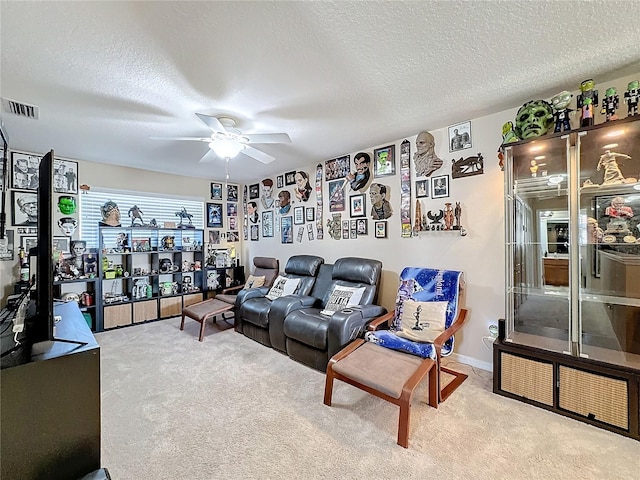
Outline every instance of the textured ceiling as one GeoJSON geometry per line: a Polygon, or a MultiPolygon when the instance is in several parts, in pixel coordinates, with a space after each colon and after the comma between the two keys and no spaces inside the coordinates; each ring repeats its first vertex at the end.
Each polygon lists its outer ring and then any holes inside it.
{"type": "Polygon", "coordinates": [[[514,107],[530,99],[547,98],[563,89],[576,89],[582,79],[593,77],[598,83],[640,70],[639,25],[640,1],[475,1],[369,2],[1,2],[1,97],[40,106],[39,121],[1,113],[13,149],[41,152],[54,148],[58,156],[131,166],[157,171],[224,179],[223,161],[197,163],[209,148],[205,143],[151,140],[149,136],[207,136],[210,132],[193,113],[228,114],[238,119],[238,127],[245,133],[287,132],[293,144],[257,146],[278,159],[267,166],[242,155],[231,161],[230,177],[240,183],[418,133],[514,107]]]}

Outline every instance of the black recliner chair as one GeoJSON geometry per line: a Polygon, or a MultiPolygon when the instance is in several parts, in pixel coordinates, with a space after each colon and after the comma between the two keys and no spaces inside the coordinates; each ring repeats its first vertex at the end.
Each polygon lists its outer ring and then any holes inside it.
{"type": "MultiPolygon", "coordinates": [[[[267,346],[271,346],[269,331],[269,314],[273,301],[266,297],[270,289],[262,287],[248,290],[242,299],[242,303],[237,306],[235,327],[237,331],[254,340],[267,346]]],[[[324,263],[324,258],[311,255],[296,255],[288,259],[283,276],[290,278],[301,278],[296,290],[295,295],[308,295],[314,285],[319,267],[324,263]]]]}
{"type": "Polygon", "coordinates": [[[329,264],[322,267],[310,296],[290,296],[278,298],[273,302],[269,314],[269,328],[273,347],[285,351],[291,358],[321,371],[325,371],[330,358],[362,333],[366,328],[367,324],[375,318],[386,313],[386,309],[376,304],[382,268],[382,263],[377,260],[353,257],[346,257],[337,260],[329,271],[329,264]],[[357,306],[346,308],[329,316],[320,313],[325,307],[335,285],[350,287],[364,287],[364,292],[357,306]]]}

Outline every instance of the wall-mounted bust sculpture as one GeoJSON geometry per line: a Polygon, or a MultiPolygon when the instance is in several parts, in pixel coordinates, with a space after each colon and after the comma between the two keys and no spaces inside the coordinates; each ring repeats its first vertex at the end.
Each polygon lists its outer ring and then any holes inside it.
{"type": "Polygon", "coordinates": [[[416,152],[414,155],[414,159],[416,176],[429,176],[443,165],[443,160],[438,157],[435,153],[435,141],[433,135],[428,132],[424,131],[418,134],[416,140],[416,152]]]}

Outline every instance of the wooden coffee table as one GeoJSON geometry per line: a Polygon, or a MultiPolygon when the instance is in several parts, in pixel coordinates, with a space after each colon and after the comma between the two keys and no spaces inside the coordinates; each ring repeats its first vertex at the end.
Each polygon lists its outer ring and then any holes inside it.
{"type": "Polygon", "coordinates": [[[185,307],[182,311],[182,318],[180,328],[180,330],[184,330],[185,316],[193,319],[201,324],[199,337],[199,341],[202,342],[206,320],[217,315],[230,310],[234,309],[234,304],[230,304],[214,298],[185,307]]]}

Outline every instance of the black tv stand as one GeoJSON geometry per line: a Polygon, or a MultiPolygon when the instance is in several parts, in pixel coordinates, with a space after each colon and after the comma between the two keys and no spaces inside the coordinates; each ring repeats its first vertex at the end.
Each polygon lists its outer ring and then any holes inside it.
{"type": "Polygon", "coordinates": [[[2,425],[0,447],[0,478],[25,480],[38,479],[58,480],[82,477],[100,468],[101,435],[100,430],[100,349],[76,303],[71,302],[54,306],[55,313],[63,318],[56,324],[57,333],[63,338],[32,344],[28,362],[0,370],[0,421],[2,425]]]}

